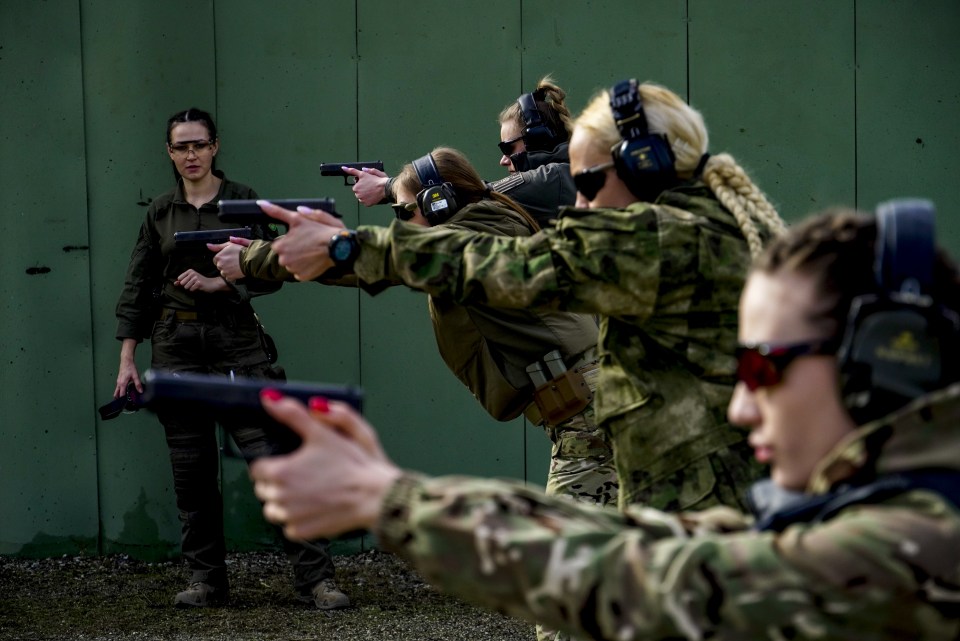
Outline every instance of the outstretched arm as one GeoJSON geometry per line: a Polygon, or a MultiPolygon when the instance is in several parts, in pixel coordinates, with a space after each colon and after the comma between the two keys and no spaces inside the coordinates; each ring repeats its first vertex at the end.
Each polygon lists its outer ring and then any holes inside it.
{"type": "Polygon", "coordinates": [[[367,207],[394,201],[391,189],[391,179],[385,172],[372,168],[365,168],[359,170],[344,166],[343,172],[354,177],[355,182],[351,189],[357,198],[359,203],[367,207]]]}
{"type": "Polygon", "coordinates": [[[330,269],[334,265],[327,250],[330,240],[335,234],[344,228],[343,222],[338,218],[321,210],[312,210],[301,206],[296,213],[265,201],[257,201],[264,212],[287,225],[289,231],[272,242],[272,251],[277,255],[279,264],[300,281],[313,280],[330,269]]]}
{"type": "Polygon", "coordinates": [[[283,525],[287,537],[306,539],[340,534],[354,529],[374,529],[385,495],[402,471],[385,456],[374,430],[346,404],[319,398],[312,399],[309,408],[296,400],[282,397],[268,389],[262,396],[263,407],[275,418],[301,436],[302,446],[287,456],[258,459],[250,468],[257,496],[264,502],[264,515],[268,520],[283,525]]]}

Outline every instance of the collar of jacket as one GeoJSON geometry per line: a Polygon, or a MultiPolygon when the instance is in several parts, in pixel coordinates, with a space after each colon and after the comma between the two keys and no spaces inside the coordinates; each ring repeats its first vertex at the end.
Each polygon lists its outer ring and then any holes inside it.
{"type": "MultiPolygon", "coordinates": [[[[187,202],[184,195],[183,188],[183,179],[182,177],[178,179],[173,199],[174,204],[186,204],[187,202]]],[[[223,171],[216,169],[212,169],[211,173],[222,181],[218,194],[217,199],[218,201],[223,190],[223,186],[226,181],[223,171]]]]}
{"type": "Polygon", "coordinates": [[[878,475],[896,473],[919,469],[941,469],[960,470],[960,382],[919,398],[897,411],[873,422],[865,424],[843,439],[820,463],[814,471],[807,491],[815,494],[825,492],[838,483],[872,469],[878,475]]]}
{"type": "Polygon", "coordinates": [[[843,439],[818,465],[805,492],[785,490],[768,479],[755,483],[749,491],[749,502],[758,519],[757,528],[779,530],[793,522],[825,519],[849,504],[874,501],[914,488],[932,489],[955,504],[960,504],[960,382],[918,399],[894,413],[862,426],[843,439]]]}
{"type": "Polygon", "coordinates": [[[532,170],[545,165],[556,163],[569,163],[568,142],[563,142],[553,149],[548,151],[544,150],[532,151],[526,151],[528,165],[527,170],[532,170]]]}
{"type": "Polygon", "coordinates": [[[454,214],[451,218],[437,226],[465,227],[472,230],[509,236],[530,235],[536,230],[531,229],[525,219],[516,212],[493,200],[481,200],[467,205],[454,214]],[[518,233],[518,226],[526,230],[525,234],[518,233]]]}

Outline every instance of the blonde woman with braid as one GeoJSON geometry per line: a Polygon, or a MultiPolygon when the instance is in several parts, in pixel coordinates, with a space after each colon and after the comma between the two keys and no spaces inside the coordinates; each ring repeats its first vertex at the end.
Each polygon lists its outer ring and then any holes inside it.
{"type": "Polygon", "coordinates": [[[321,212],[295,213],[264,203],[263,210],[291,225],[287,234],[272,243],[282,265],[299,279],[313,279],[333,266],[354,272],[362,282],[397,279],[438,299],[519,309],[553,309],[600,314],[600,371],[595,404],[599,424],[611,438],[619,482],[621,507],[637,502],[669,511],[721,504],[743,507],[742,493],[760,473],[743,432],[729,425],[725,411],[734,387],[738,300],[753,252],[784,227],[775,210],[729,155],[708,156],[708,135],[700,114],[668,89],[628,80],[596,95],[575,122],[569,148],[572,174],[578,190],[577,207],[562,210],[555,227],[525,238],[504,238],[476,232],[418,227],[396,222],[389,228],[367,226],[345,231],[338,220],[321,212]]]}

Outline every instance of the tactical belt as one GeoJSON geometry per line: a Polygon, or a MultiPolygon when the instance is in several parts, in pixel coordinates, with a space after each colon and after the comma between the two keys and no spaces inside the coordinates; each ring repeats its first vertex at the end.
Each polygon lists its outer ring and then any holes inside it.
{"type": "Polygon", "coordinates": [[[160,320],[167,320],[172,317],[179,321],[187,322],[188,321],[201,321],[201,316],[197,311],[180,310],[169,308],[162,308],[160,316],[160,320]]]}
{"type": "Polygon", "coordinates": [[[247,309],[246,313],[242,310],[235,311],[225,310],[185,310],[169,308],[162,308],[159,319],[163,321],[173,318],[180,322],[192,322],[226,324],[235,323],[239,321],[249,320],[251,325],[257,324],[252,310],[247,309]]]}

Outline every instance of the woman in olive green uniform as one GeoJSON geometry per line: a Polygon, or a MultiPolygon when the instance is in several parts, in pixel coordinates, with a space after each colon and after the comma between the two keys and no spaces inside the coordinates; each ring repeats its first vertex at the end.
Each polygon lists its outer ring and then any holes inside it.
{"type": "MultiPolygon", "coordinates": [[[[459,306],[448,299],[429,297],[429,309],[440,354],[451,371],[461,380],[494,418],[505,422],[523,413],[536,425],[543,425],[553,444],[547,484],[548,494],[566,495],[603,505],[616,502],[617,488],[611,448],[596,424],[592,400],[598,372],[596,349],[598,328],[590,316],[548,310],[502,309],[479,303],[459,306]],[[583,396],[567,407],[556,407],[539,387],[550,388],[547,382],[559,376],[580,386],[583,396]],[[560,360],[554,361],[547,357],[553,351],[560,360]]],[[[500,236],[527,237],[539,230],[537,222],[510,197],[489,190],[465,156],[451,148],[439,148],[402,169],[394,183],[397,217],[414,224],[488,233],[500,236]],[[429,203],[431,194],[425,187],[425,182],[449,185],[449,195],[457,201],[440,208],[429,203]]],[[[380,283],[364,281],[363,288],[374,292],[380,283]]]]}
{"type": "MultiPolygon", "coordinates": [[[[250,298],[278,290],[281,283],[247,279],[230,283],[218,274],[207,247],[184,249],[175,245],[174,232],[227,228],[217,217],[219,199],[256,199],[253,189],[229,180],[213,166],[220,143],[212,117],[202,110],[190,109],[173,115],[167,124],[167,150],[177,176],[177,186],[151,201],[132,254],[124,286],[116,310],[118,321],[117,338],[123,342],[114,398],[124,394],[130,383],[143,392],[135,361],[135,348],[145,337],[151,340],[153,367],[176,372],[212,373],[259,378],[277,378],[264,347],[250,298]]],[[[181,550],[191,572],[190,586],[175,597],[177,607],[200,607],[224,603],[230,588],[226,569],[221,496],[218,483],[219,458],[212,418],[168,409],[158,413],[165,430],[174,478],[174,488],[182,527],[181,550]]],[[[283,542],[294,564],[295,585],[300,597],[324,609],[346,605],[347,597],[333,586],[334,567],[324,542],[283,542]]],[[[259,424],[225,425],[246,456],[269,454],[278,450],[259,424]]],[[[264,240],[276,236],[267,226],[254,226],[253,235],[264,240]]]]}

